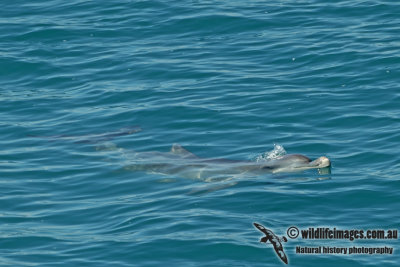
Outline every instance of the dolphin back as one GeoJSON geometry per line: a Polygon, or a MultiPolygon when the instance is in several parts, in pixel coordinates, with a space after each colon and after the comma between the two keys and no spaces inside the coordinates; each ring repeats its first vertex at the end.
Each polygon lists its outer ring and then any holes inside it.
{"type": "Polygon", "coordinates": [[[280,158],[269,161],[267,161],[265,165],[264,163],[262,169],[274,169],[292,166],[308,166],[308,165],[311,161],[309,158],[303,155],[297,154],[290,154],[284,156],[280,158]]]}

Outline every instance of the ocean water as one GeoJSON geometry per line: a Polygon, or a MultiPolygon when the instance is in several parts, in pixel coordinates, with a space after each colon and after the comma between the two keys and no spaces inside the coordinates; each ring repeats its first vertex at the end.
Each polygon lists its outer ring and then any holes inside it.
{"type": "Polygon", "coordinates": [[[323,227],[342,229],[398,229],[400,225],[399,205],[400,201],[400,72],[400,4],[395,1],[365,0],[324,2],[315,0],[293,1],[89,1],[77,0],[17,1],[3,0],[0,12],[0,266],[250,266],[284,266],[270,243],[259,243],[263,234],[252,225],[257,222],[289,241],[281,243],[291,266],[398,266],[400,258],[399,240],[310,240],[288,237],[287,228],[294,226],[300,229],[323,227]],[[137,166],[137,155],[147,151],[168,152],[175,142],[200,157],[233,159],[256,162],[281,152],[302,154],[312,158],[327,156],[332,162],[331,174],[319,174],[316,169],[293,173],[233,174],[221,170],[215,182],[192,177],[208,168],[194,167],[183,158],[173,161],[186,170],[173,172],[154,171],[150,164],[161,163],[149,156],[137,166]],[[297,247],[387,247],[395,249],[392,254],[302,254],[295,252],[297,247]],[[135,130],[142,129],[129,135],[126,129],[135,130]]]}

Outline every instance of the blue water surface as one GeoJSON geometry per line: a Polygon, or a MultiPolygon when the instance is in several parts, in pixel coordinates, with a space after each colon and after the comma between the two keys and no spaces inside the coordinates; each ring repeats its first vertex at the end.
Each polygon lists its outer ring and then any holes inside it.
{"type": "MultiPolygon", "coordinates": [[[[315,0],[289,1],[131,1],[125,0],[107,1],[59,0],[17,1],[3,0],[0,7],[0,266],[223,266],[283,266],[271,244],[259,243],[262,233],[253,227],[253,222],[260,223],[280,237],[287,236],[287,228],[328,227],[342,229],[398,229],[400,224],[400,160],[398,155],[400,140],[400,5],[397,1],[365,0],[324,2],[315,0]],[[129,168],[138,152],[149,151],[167,152],[177,142],[199,157],[222,158],[255,161],[274,149],[274,143],[283,146],[287,153],[300,153],[312,158],[328,156],[332,163],[331,174],[320,174],[315,170],[293,173],[230,176],[223,173],[217,182],[188,178],[180,173],[161,173],[145,169],[129,168]],[[119,134],[125,128],[143,130],[130,134],[119,134]]],[[[282,244],[291,266],[399,266],[399,240],[306,240],[299,237],[282,244]],[[295,246],[368,247],[394,247],[393,255],[297,254],[295,246]]],[[[143,165],[154,163],[150,157],[143,165]]]]}

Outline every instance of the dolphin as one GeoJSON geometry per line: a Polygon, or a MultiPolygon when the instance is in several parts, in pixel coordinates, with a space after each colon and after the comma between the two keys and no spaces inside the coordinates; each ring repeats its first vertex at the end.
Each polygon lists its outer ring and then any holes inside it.
{"type": "Polygon", "coordinates": [[[224,180],[229,177],[233,178],[244,174],[249,175],[259,175],[265,173],[274,173],[299,172],[311,169],[318,169],[321,174],[325,174],[330,173],[322,170],[330,169],[331,163],[327,157],[323,156],[313,160],[301,154],[290,154],[279,157],[275,159],[257,162],[253,161],[237,160],[214,158],[202,158],[197,156],[178,144],[174,144],[171,148],[169,152],[134,152],[132,156],[128,157],[128,163],[123,169],[130,170],[144,171],[169,175],[176,175],[189,178],[200,179],[207,182],[224,180]]]}
{"type": "Polygon", "coordinates": [[[143,152],[131,151],[116,147],[113,143],[104,142],[120,136],[130,135],[141,131],[141,128],[137,126],[129,126],[114,131],[97,134],[79,135],[63,135],[43,136],[29,135],[30,137],[41,138],[45,138],[51,140],[67,140],[76,143],[101,143],[101,145],[97,145],[96,149],[104,151],[119,151],[125,159],[123,168],[129,170],[134,170],[150,172],[168,175],[176,175],[182,177],[198,179],[208,182],[220,181],[224,181],[245,175],[259,175],[265,173],[274,173],[297,172],[304,171],[310,169],[318,169],[319,174],[326,174],[330,173],[331,162],[327,157],[323,156],[313,160],[301,154],[290,154],[278,157],[271,160],[254,161],[238,160],[215,158],[203,158],[199,157],[178,144],[173,144],[169,152],[163,152],[153,151],[143,152]]]}

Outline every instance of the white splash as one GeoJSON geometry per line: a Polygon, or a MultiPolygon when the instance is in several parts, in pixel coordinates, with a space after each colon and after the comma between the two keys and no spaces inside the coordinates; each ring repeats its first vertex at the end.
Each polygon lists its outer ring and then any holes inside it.
{"type": "Polygon", "coordinates": [[[274,149],[268,152],[266,152],[256,157],[256,162],[268,161],[280,158],[285,155],[287,154],[283,146],[279,144],[274,144],[274,149]]]}

